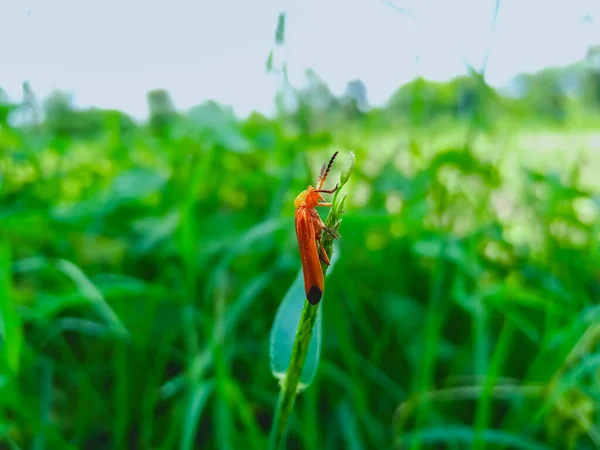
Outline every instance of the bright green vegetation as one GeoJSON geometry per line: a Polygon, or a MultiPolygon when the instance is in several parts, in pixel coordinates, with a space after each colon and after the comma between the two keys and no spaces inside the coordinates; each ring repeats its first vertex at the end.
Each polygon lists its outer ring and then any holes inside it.
{"type": "MultiPolygon", "coordinates": [[[[421,84],[406,112],[379,109],[366,114],[343,105],[328,115],[303,103],[298,114],[270,120],[256,114],[241,122],[212,102],[184,114],[174,113],[161,91],[150,95],[151,119],[139,125],[117,111],[74,111],[59,96],[47,105],[45,123],[17,127],[6,119],[19,105],[0,106],[0,396],[0,444],[1,448],[71,449],[265,449],[279,391],[269,363],[269,332],[280,303],[300,268],[293,224],[293,198],[314,179],[335,148],[342,162],[352,149],[357,161],[348,190],[336,268],[328,278],[322,309],[321,361],[312,384],[298,396],[289,426],[288,448],[363,449],[410,448],[592,449],[599,445],[600,355],[600,273],[598,177],[600,136],[589,123],[567,119],[540,121],[536,113],[507,110],[499,117],[475,104],[467,117],[424,119],[421,84]]],[[[490,92],[483,90],[482,105],[495,104],[490,92]]],[[[334,167],[330,180],[338,180],[340,166],[334,167]]]]}

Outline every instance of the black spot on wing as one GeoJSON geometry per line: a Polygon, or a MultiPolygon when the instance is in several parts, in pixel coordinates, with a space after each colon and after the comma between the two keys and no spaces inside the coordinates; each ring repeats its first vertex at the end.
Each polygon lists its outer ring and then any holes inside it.
{"type": "Polygon", "coordinates": [[[312,286],[306,294],[307,296],[307,300],[313,305],[315,305],[319,303],[321,299],[322,295],[322,291],[316,286],[312,286]]]}

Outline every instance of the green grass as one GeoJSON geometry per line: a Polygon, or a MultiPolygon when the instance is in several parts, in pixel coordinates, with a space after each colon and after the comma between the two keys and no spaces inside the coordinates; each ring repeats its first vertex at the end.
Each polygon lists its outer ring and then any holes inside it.
{"type": "Polygon", "coordinates": [[[282,123],[249,119],[245,123],[211,125],[214,135],[183,127],[163,134],[145,125],[127,134],[111,118],[98,135],[71,140],[45,129],[28,131],[4,125],[0,128],[0,305],[2,340],[0,367],[0,445],[4,448],[265,449],[278,396],[278,383],[269,370],[269,334],[278,306],[300,268],[293,225],[293,197],[311,183],[333,148],[356,153],[357,163],[348,186],[339,257],[320,308],[323,321],[321,359],[314,382],[298,396],[289,426],[288,448],[358,449],[407,448],[591,449],[600,444],[598,409],[600,267],[598,182],[600,134],[588,128],[551,129],[506,122],[467,141],[465,124],[379,133],[354,125],[333,133],[324,143],[316,135],[289,135],[282,123]]]}

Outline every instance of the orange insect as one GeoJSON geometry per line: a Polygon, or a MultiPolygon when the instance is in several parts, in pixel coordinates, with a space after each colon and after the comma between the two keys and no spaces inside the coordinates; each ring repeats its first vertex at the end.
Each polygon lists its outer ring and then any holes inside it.
{"type": "Polygon", "coordinates": [[[295,219],[295,225],[303,272],[306,297],[309,302],[314,305],[318,304],[322,296],[324,285],[324,279],[320,261],[320,255],[325,264],[331,264],[321,243],[321,236],[323,229],[333,237],[338,237],[325,226],[315,208],[319,206],[332,206],[332,203],[326,203],[321,193],[333,194],[338,188],[339,184],[332,190],[321,189],[324,183],[338,152],[335,152],[327,165],[322,165],[316,188],[309,185],[307,189],[299,194],[293,202],[296,208],[295,219]]]}

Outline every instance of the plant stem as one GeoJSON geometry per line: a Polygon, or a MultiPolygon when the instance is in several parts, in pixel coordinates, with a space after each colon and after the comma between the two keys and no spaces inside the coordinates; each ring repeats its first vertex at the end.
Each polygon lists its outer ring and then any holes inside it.
{"type": "Polygon", "coordinates": [[[292,411],[298,391],[298,387],[312,335],[313,328],[317,315],[318,305],[312,305],[307,301],[305,301],[292,350],[291,358],[287,373],[283,381],[283,386],[280,392],[270,438],[270,449],[275,450],[283,443],[290,415],[292,411]]]}
{"type": "MultiPolygon", "coordinates": [[[[296,397],[299,391],[299,385],[312,336],[314,326],[317,316],[319,304],[313,305],[305,300],[292,348],[290,362],[285,376],[282,383],[269,440],[269,450],[277,450],[284,442],[290,416],[294,406],[296,397]]],[[[333,196],[332,205],[325,220],[326,227],[336,232],[342,220],[338,217],[343,213],[340,209],[342,205],[338,205],[338,195],[350,176],[355,162],[355,155],[351,152],[342,170],[339,186],[333,196]]],[[[328,233],[322,233],[321,244],[330,261],[332,260],[333,248],[333,239],[328,233]]],[[[321,269],[325,278],[328,266],[321,261],[321,269]]]]}
{"type": "MultiPolygon", "coordinates": [[[[283,379],[269,440],[269,450],[277,450],[284,441],[290,415],[293,409],[298,392],[298,388],[312,335],[314,324],[316,320],[319,304],[313,305],[305,300],[294,341],[290,362],[285,378],[283,379]]],[[[326,253],[331,261],[333,250],[332,239],[324,234],[322,242],[326,253]]],[[[332,207],[325,221],[328,227],[336,223],[332,207]]],[[[321,262],[323,274],[325,277],[328,266],[321,262]]],[[[334,195],[333,201],[334,205],[337,200],[338,189],[334,195]]]]}

